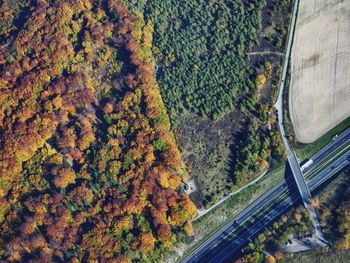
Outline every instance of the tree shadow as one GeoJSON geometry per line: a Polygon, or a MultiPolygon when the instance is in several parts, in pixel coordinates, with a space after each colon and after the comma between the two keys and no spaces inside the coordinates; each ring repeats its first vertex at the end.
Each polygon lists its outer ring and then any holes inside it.
{"type": "Polygon", "coordinates": [[[239,151],[243,149],[247,144],[247,132],[249,124],[246,120],[242,123],[243,128],[239,131],[235,131],[234,135],[234,141],[229,148],[230,152],[230,157],[228,163],[228,165],[226,169],[230,179],[231,179],[233,184],[236,185],[237,183],[237,178],[235,174],[236,167],[237,161],[239,155],[239,151]]]}

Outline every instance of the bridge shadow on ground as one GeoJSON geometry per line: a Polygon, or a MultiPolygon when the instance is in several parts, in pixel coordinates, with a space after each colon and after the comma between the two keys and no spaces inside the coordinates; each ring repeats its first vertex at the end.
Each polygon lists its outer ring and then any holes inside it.
{"type": "Polygon", "coordinates": [[[286,187],[287,187],[288,193],[292,200],[294,204],[294,206],[297,206],[301,204],[302,202],[301,195],[300,195],[298,187],[295,180],[291,169],[288,161],[286,161],[285,166],[285,171],[284,175],[286,187]]]}

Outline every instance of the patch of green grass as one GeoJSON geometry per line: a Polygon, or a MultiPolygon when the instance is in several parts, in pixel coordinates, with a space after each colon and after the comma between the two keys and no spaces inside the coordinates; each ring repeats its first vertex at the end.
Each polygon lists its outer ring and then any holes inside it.
{"type": "Polygon", "coordinates": [[[300,144],[300,143],[295,145],[295,151],[300,160],[305,160],[306,158],[310,158],[313,155],[319,151],[330,142],[335,135],[339,135],[340,134],[350,126],[350,117],[346,119],[334,128],[314,142],[309,144],[300,144]]]}

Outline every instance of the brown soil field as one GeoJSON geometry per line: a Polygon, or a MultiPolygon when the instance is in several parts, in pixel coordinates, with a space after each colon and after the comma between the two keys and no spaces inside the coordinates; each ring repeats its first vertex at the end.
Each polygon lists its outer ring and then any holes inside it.
{"type": "Polygon", "coordinates": [[[296,33],[292,50],[291,61],[291,85],[289,91],[289,102],[290,114],[296,136],[299,141],[303,143],[311,143],[338,124],[343,120],[350,115],[350,4],[350,0],[308,0],[300,2],[296,33]]]}

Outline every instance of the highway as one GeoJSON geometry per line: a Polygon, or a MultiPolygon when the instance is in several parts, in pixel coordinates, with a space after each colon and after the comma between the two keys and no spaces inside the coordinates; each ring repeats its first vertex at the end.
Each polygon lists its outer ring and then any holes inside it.
{"type": "Polygon", "coordinates": [[[323,148],[316,154],[309,159],[313,161],[313,163],[312,164],[304,169],[303,172],[305,174],[312,171],[321,161],[325,159],[326,155],[327,156],[336,149],[337,149],[342,145],[350,144],[350,127],[347,129],[338,136],[333,139],[327,146],[323,148]]]}
{"type": "MultiPolygon", "coordinates": [[[[224,262],[237,254],[246,243],[279,217],[295,204],[302,201],[293,177],[290,173],[286,180],[278,184],[252,204],[245,210],[229,222],[219,231],[205,242],[181,262],[224,262]],[[249,222],[254,219],[254,222],[249,222]]],[[[350,149],[347,152],[330,164],[321,172],[309,181],[306,182],[311,191],[314,191],[342,169],[349,164],[350,149]]]]}
{"type": "MultiPolygon", "coordinates": [[[[287,197],[279,203],[278,202],[274,202],[261,212],[258,214],[263,215],[261,219],[249,226],[249,229],[243,229],[237,233],[238,238],[230,244],[226,246],[216,255],[212,254],[210,260],[202,260],[199,262],[209,262],[211,263],[224,262],[240,251],[242,244],[246,243],[253,237],[266,228],[266,226],[272,223],[288,210],[293,204],[299,202],[301,197],[298,192],[292,190],[293,194],[287,197]]],[[[343,157],[333,163],[332,166],[336,166],[337,168],[333,170],[331,167],[327,168],[318,176],[314,178],[308,182],[308,186],[312,192],[314,191],[347,165],[350,164],[346,157],[350,155],[350,150],[343,157]]],[[[283,194],[287,194],[285,190],[282,190],[283,194]]]]}

